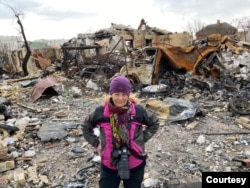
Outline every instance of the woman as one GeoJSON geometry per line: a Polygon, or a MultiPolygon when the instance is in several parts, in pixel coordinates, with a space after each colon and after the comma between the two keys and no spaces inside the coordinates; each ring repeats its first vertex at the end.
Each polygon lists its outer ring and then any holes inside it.
{"type": "Polygon", "coordinates": [[[130,80],[123,76],[117,76],[112,79],[110,85],[109,90],[110,96],[106,99],[104,104],[96,108],[86,119],[83,126],[83,131],[84,137],[101,155],[101,172],[99,184],[99,188],[118,188],[121,180],[123,181],[124,188],[140,188],[143,180],[145,166],[146,164],[146,156],[144,148],[144,144],[155,134],[159,126],[159,120],[155,114],[147,110],[142,106],[135,103],[135,101],[130,98],[131,86],[130,80]],[[92,130],[98,126],[100,127],[100,137],[97,137],[92,130]]]}

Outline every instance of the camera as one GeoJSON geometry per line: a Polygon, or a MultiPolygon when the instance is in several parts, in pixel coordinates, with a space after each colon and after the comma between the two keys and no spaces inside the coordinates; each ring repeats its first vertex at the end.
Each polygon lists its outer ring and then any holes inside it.
{"type": "Polygon", "coordinates": [[[129,165],[129,159],[128,161],[130,153],[130,152],[127,147],[123,147],[119,150],[114,150],[113,154],[113,158],[116,159],[118,159],[117,163],[118,173],[121,179],[129,179],[130,174],[129,165]]]}

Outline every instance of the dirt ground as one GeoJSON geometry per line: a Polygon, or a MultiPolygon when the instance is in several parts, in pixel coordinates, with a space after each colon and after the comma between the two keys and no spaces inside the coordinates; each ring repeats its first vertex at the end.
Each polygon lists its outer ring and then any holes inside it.
{"type": "MultiPolygon", "coordinates": [[[[235,157],[250,157],[250,131],[234,122],[237,117],[228,110],[228,93],[226,92],[218,97],[218,93],[208,93],[199,89],[191,88],[185,88],[182,90],[174,90],[166,97],[185,98],[190,97],[200,102],[200,113],[194,117],[189,119],[175,122],[167,122],[162,118],[160,128],[156,134],[146,145],[146,151],[148,155],[146,170],[144,180],[143,187],[166,187],[168,181],[176,179],[201,177],[202,172],[207,171],[250,171],[250,169],[244,166],[239,162],[231,160],[235,157]],[[193,128],[188,130],[189,124],[197,122],[197,125],[193,128]],[[150,185],[146,185],[146,180],[156,180],[150,185]]],[[[19,93],[20,98],[19,102],[27,106],[23,107],[14,102],[13,108],[13,112],[17,119],[24,118],[34,118],[38,121],[41,121],[41,125],[32,129],[26,129],[24,139],[19,141],[11,148],[21,153],[28,150],[34,150],[35,154],[30,161],[16,161],[16,167],[20,167],[27,170],[31,166],[35,167],[39,181],[35,182],[30,178],[30,174],[27,172],[27,182],[25,187],[61,187],[66,188],[81,187],[94,188],[98,187],[99,169],[98,155],[88,143],[83,139],[81,128],[81,123],[90,111],[96,106],[102,103],[103,97],[106,94],[99,91],[94,91],[90,89],[82,89],[83,94],[79,97],[72,96],[71,89],[73,86],[71,83],[64,81],[65,89],[59,96],[55,96],[48,98],[41,97],[35,102],[31,102],[28,96],[30,91],[26,89],[19,93]],[[37,135],[38,130],[43,123],[48,120],[59,123],[71,121],[75,122],[78,126],[68,130],[68,135],[62,139],[58,139],[42,142],[37,135]],[[42,109],[41,113],[33,109],[42,109]],[[55,116],[60,112],[63,116],[55,116]],[[41,180],[43,176],[46,180],[41,180]]],[[[144,105],[149,98],[144,96],[143,98],[139,98],[140,104],[144,105]]],[[[11,180],[10,185],[16,187],[15,182],[11,180]]],[[[160,100],[163,97],[155,97],[160,100]]]]}

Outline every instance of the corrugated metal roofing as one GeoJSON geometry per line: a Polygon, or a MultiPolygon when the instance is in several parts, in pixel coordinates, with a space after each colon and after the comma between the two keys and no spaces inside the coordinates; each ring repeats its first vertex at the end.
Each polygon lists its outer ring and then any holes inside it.
{"type": "Polygon", "coordinates": [[[55,76],[54,75],[50,75],[46,77],[39,82],[33,87],[30,97],[32,101],[33,102],[34,102],[43,95],[49,95],[53,96],[58,95],[58,92],[52,87],[59,84],[59,82],[55,76]]]}

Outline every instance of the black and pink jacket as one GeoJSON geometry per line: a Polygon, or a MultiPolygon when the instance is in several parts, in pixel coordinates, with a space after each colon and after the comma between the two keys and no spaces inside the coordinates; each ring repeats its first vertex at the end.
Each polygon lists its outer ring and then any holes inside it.
{"type": "MultiPolygon", "coordinates": [[[[131,154],[129,157],[129,164],[130,170],[140,165],[143,161],[143,156],[145,156],[145,152],[144,147],[145,143],[155,134],[158,129],[159,125],[159,121],[156,115],[143,107],[143,106],[135,104],[135,102],[131,102],[130,108],[131,118],[131,122],[129,131],[130,145],[130,150],[131,154]]],[[[98,107],[87,117],[82,127],[84,137],[93,147],[97,147],[101,141],[102,150],[101,153],[102,165],[103,165],[110,169],[117,170],[117,169],[111,162],[111,155],[113,150],[112,139],[112,131],[110,123],[110,115],[107,103],[98,107]],[[93,129],[99,126],[100,130],[100,137],[97,137],[94,133],[93,129]]]]}

